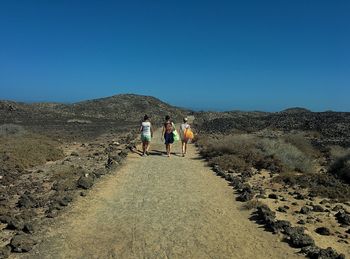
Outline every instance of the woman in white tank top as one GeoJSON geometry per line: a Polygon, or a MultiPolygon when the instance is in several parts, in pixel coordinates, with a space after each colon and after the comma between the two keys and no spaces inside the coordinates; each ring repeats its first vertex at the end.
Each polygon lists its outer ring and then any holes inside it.
{"type": "Polygon", "coordinates": [[[153,134],[152,126],[148,116],[146,115],[145,114],[143,122],[141,124],[140,130],[141,134],[141,138],[143,149],[143,156],[147,156],[149,153],[149,145],[151,141],[153,134]]]}

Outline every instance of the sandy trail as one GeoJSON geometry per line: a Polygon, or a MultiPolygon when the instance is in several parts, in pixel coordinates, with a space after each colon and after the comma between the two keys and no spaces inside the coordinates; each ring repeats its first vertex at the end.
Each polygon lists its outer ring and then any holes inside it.
{"type": "MultiPolygon", "coordinates": [[[[254,223],[248,220],[249,213],[239,209],[241,205],[233,199],[233,191],[226,181],[216,176],[199,157],[194,147],[190,145],[188,154],[185,158],[174,155],[169,158],[163,155],[164,146],[160,140],[160,133],[158,130],[151,147],[151,157],[141,157],[137,154],[131,154],[128,158],[127,164],[114,175],[110,175],[98,182],[85,198],[78,199],[64,215],[55,220],[42,242],[28,255],[21,255],[26,258],[299,258],[294,250],[285,243],[278,241],[278,237],[262,230],[254,223]]],[[[173,151],[180,153],[180,143],[175,143],[173,151]]]]}

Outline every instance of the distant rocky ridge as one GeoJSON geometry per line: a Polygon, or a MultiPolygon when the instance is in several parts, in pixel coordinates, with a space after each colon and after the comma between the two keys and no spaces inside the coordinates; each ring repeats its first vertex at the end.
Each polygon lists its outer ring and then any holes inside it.
{"type": "Polygon", "coordinates": [[[237,131],[250,132],[254,132],[266,129],[285,131],[312,131],[322,134],[318,140],[317,138],[318,144],[327,145],[338,145],[348,147],[350,146],[350,112],[312,112],[308,110],[300,108],[294,108],[275,113],[259,112],[241,112],[209,113],[198,113],[196,122],[203,133],[215,133],[219,132],[227,134],[237,131]]]}
{"type": "Polygon", "coordinates": [[[179,121],[192,112],[188,110],[169,105],[153,97],[130,94],[123,94],[110,97],[85,101],[72,104],[50,103],[31,103],[33,104],[9,101],[0,101],[0,118],[1,124],[15,124],[23,126],[33,132],[52,136],[55,138],[69,137],[70,140],[78,138],[94,138],[104,133],[123,131],[132,128],[136,129],[145,114],[149,115],[155,127],[159,127],[165,116],[169,114],[175,121],[179,121]]]}
{"type": "Polygon", "coordinates": [[[72,117],[87,118],[97,118],[112,119],[129,122],[139,122],[142,118],[144,114],[148,114],[155,121],[161,121],[165,115],[170,114],[175,119],[181,119],[184,115],[190,111],[185,109],[172,106],[153,97],[149,96],[144,96],[132,94],[122,94],[104,98],[89,100],[71,104],[49,103],[34,103],[30,104],[10,101],[0,101],[0,115],[7,117],[11,115],[11,113],[23,114],[34,113],[32,114],[44,113],[72,118],[72,117]]]}

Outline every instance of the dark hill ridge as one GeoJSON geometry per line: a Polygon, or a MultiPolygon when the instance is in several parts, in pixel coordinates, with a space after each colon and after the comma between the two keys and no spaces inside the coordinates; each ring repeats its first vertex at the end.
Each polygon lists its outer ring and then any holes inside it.
{"type": "Polygon", "coordinates": [[[0,112],[3,114],[8,112],[12,112],[20,114],[31,113],[35,114],[41,112],[58,114],[69,117],[74,116],[79,116],[89,118],[105,118],[121,120],[131,122],[138,122],[145,113],[149,114],[154,120],[158,121],[167,114],[172,115],[174,119],[180,119],[183,115],[191,111],[185,109],[172,106],[156,98],[149,96],[144,96],[132,94],[122,94],[109,97],[84,101],[71,104],[51,103],[34,103],[30,104],[10,101],[0,101],[0,112]]]}
{"type": "Polygon", "coordinates": [[[127,128],[136,128],[145,114],[149,115],[152,121],[156,126],[160,126],[166,114],[171,115],[175,121],[180,121],[182,117],[192,112],[191,111],[169,105],[153,97],[130,94],[123,94],[110,97],[79,102],[72,104],[50,103],[31,103],[33,104],[9,101],[0,101],[0,124],[18,124],[32,131],[47,134],[53,134],[58,137],[67,132],[73,136],[79,137],[85,135],[88,137],[94,137],[102,133],[113,131],[125,130],[127,128]]]}
{"type": "Polygon", "coordinates": [[[321,137],[317,141],[324,144],[331,145],[350,146],[350,112],[312,112],[305,109],[297,109],[293,108],[280,112],[275,113],[245,112],[236,112],[226,113],[215,115],[206,113],[202,114],[198,114],[198,128],[200,128],[203,133],[220,133],[229,134],[236,130],[247,132],[256,132],[265,129],[278,130],[286,132],[293,131],[311,131],[320,133],[321,137]]]}

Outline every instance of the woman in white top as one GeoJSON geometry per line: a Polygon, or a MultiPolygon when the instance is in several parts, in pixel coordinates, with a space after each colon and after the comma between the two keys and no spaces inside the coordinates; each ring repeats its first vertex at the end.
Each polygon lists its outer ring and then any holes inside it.
{"type": "Polygon", "coordinates": [[[188,123],[188,119],[186,118],[184,118],[179,130],[182,143],[182,156],[184,157],[187,151],[187,144],[189,141],[189,139],[185,137],[185,131],[188,129],[190,129],[190,125],[188,123]]]}
{"type": "Polygon", "coordinates": [[[140,128],[142,145],[143,149],[143,156],[147,156],[149,154],[148,149],[149,151],[149,145],[153,136],[153,131],[148,115],[145,115],[142,123],[140,128]]]}

